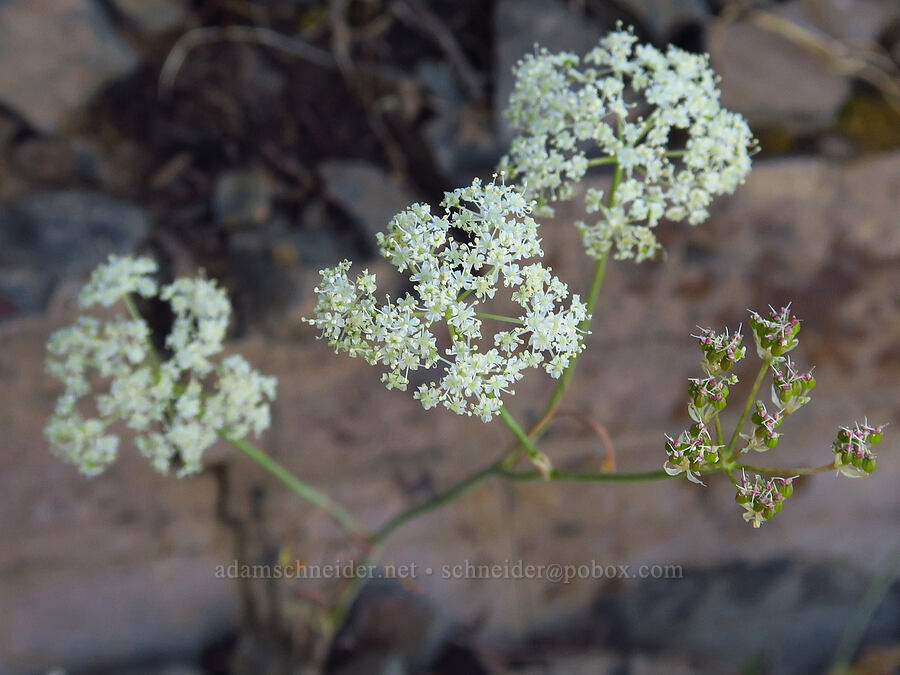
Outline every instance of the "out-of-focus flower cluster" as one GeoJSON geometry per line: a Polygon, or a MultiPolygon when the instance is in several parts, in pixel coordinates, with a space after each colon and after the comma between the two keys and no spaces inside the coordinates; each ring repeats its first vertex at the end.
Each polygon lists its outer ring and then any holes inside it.
{"type": "Polygon", "coordinates": [[[865,477],[876,469],[876,457],[869,446],[878,445],[883,438],[884,425],[877,426],[869,425],[867,420],[861,424],[857,422],[851,426],[841,428],[832,446],[834,457],[834,466],[843,474],[849,477],[865,477]]]}
{"type": "Polygon", "coordinates": [[[736,502],[744,507],[745,511],[743,517],[745,521],[751,523],[754,528],[759,528],[762,523],[770,519],[783,508],[783,502],[792,495],[794,490],[793,483],[794,477],[763,477],[757,474],[752,480],[743,474],[737,486],[735,498],[736,502]]]}
{"type": "Polygon", "coordinates": [[[66,385],[45,430],[55,452],[90,476],[98,474],[116,459],[120,438],[108,429],[119,420],[134,432],[136,445],[158,471],[165,473],[176,465],[180,476],[201,470],[201,454],[214,443],[220,430],[237,437],[261,433],[270,423],[269,403],[275,396],[276,378],[260,376],[241,356],[230,356],[216,365],[209,359],[222,350],[231,309],[227,295],[212,280],[182,278],[160,289],[153,277],[158,267],[152,259],[111,256],[108,262],[96,269],[78,299],[84,309],[98,304],[108,307],[122,301],[132,312],[132,316],[102,320],[89,316],[79,317],[75,324],[54,333],[48,343],[47,371],[66,385]],[[133,295],[169,301],[175,318],[171,332],[165,340],[172,357],[161,362],[152,345],[149,326],[134,312],[133,295]],[[108,381],[108,388],[94,395],[96,416],[85,416],[83,400],[93,392],[98,379],[108,381]]]}
{"type": "Polygon", "coordinates": [[[388,388],[407,389],[412,371],[437,367],[441,378],[420,385],[413,396],[427,409],[440,404],[459,414],[477,415],[487,422],[500,412],[503,393],[513,394],[512,386],[526,368],[542,366],[552,377],[559,377],[570,362],[583,348],[581,324],[586,319],[586,307],[576,294],[565,308],[569,288],[539,262],[524,262],[542,255],[535,221],[529,216],[532,206],[519,189],[494,182],[485,185],[477,179],[470,186],[447,193],[442,203],[444,215],[433,214],[428,204],[415,204],[392,219],[386,233],[378,236],[381,253],[401,272],[407,272],[414,290],[398,300],[376,301],[376,277],[364,269],[354,280],[349,277],[350,261],[322,271],[315,317],[308,320],[335,349],[387,367],[382,379],[388,388]],[[478,304],[495,296],[502,282],[521,311],[517,318],[478,314],[478,304]],[[483,319],[510,328],[486,334],[483,319]],[[449,346],[441,350],[438,345],[439,335],[449,337],[449,346]]]}
{"type": "Polygon", "coordinates": [[[611,205],[597,189],[586,191],[586,213],[601,212],[596,222],[578,224],[589,254],[599,259],[615,246],[617,258],[643,260],[654,256],[660,246],[652,230],[662,218],[699,224],[708,217],[708,207],[714,196],[732,192],[748,175],[755,141],[743,117],[721,108],[717,80],[706,55],[696,55],[672,46],[664,52],[650,45],[639,45],[632,31],[618,30],[607,35],[582,59],[570,52],[552,54],[544,48],[524,57],[515,68],[516,80],[507,115],[518,133],[501,165],[527,188],[529,196],[550,202],[572,198],[575,186],[592,164],[617,164],[622,174],[611,205]],[[684,135],[684,146],[674,144],[684,135]]]}

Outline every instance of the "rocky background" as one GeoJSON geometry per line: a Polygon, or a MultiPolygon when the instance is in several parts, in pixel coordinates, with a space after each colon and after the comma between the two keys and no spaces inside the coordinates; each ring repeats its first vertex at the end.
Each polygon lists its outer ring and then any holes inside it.
{"type": "MultiPolygon", "coordinates": [[[[900,14],[893,0],[818,0],[760,3],[713,0],[335,0],[0,0],[0,673],[308,673],[319,662],[340,673],[825,673],[853,611],[872,581],[900,556],[898,442],[900,363],[900,14]],[[876,474],[863,482],[825,475],[802,481],[784,511],[757,532],[744,525],[727,484],[699,488],[681,480],[648,485],[485,484],[452,505],[399,531],[383,562],[427,566],[505,562],[683,566],[683,579],[546,581],[419,579],[370,583],[332,647],[326,647],[320,623],[337,590],[325,583],[215,579],[216,565],[350,559],[360,555],[331,525],[225,446],[212,451],[204,474],[182,481],[158,476],[136,452],[127,452],[105,475],[89,481],[51,457],[41,432],[58,390],[43,370],[45,339],[75,316],[74,296],[90,269],[112,252],[153,254],[169,276],[204,269],[228,288],[236,308],[232,347],[280,383],[267,450],[307,480],[336,496],[372,527],[489,461],[509,439],[503,428],[421,408],[405,394],[384,391],[373,368],[332,354],[299,319],[311,311],[317,269],[349,256],[387,274],[375,256],[374,236],[399,209],[490,173],[509,139],[502,116],[514,62],[536,42],[554,49],[586,50],[619,19],[648,41],[711,52],[726,104],[748,116],[763,148],[746,186],[718,202],[709,222],[697,228],[662,225],[666,259],[644,265],[613,264],[566,408],[606,427],[622,470],[656,469],[663,459],[662,434],[685,426],[684,381],[699,372],[694,325],[737,326],[752,308],[791,302],[804,323],[798,360],[818,367],[814,403],[790,420],[774,461],[794,465],[825,463],[836,427],[863,416],[890,424],[876,474]]],[[[891,673],[900,666],[900,584],[892,584],[872,617],[855,660],[860,673],[891,673]]],[[[578,212],[564,207],[542,232],[550,265],[576,288],[585,286],[591,269],[570,222],[578,212]]],[[[547,434],[544,448],[561,468],[600,469],[605,446],[579,422],[566,418],[547,434]]],[[[534,422],[552,382],[533,374],[510,405],[520,418],[534,422]]]]}

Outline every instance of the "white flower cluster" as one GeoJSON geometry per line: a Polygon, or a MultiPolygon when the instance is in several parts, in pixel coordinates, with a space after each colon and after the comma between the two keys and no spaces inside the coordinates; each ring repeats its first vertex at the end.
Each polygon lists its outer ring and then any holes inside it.
{"type": "Polygon", "coordinates": [[[92,317],[80,317],[74,325],[56,332],[49,340],[47,370],[66,385],[45,431],[56,453],[89,475],[100,474],[117,456],[119,437],[106,431],[119,420],[135,432],[136,445],[158,471],[166,473],[176,464],[180,476],[201,470],[201,454],[216,441],[218,432],[225,431],[236,438],[263,432],[270,424],[269,402],[275,397],[276,378],[260,376],[241,356],[230,356],[215,367],[208,359],[222,350],[231,308],[226,293],[207,279],[179,279],[159,290],[152,277],[157,268],[154,260],[111,257],[107,263],[96,270],[78,298],[82,306],[110,306],[134,293],[147,297],[158,296],[170,303],[176,320],[166,342],[173,356],[161,363],[152,346],[148,325],[138,318],[101,321],[92,317]],[[95,395],[97,417],[85,417],[79,409],[80,402],[92,392],[96,377],[110,381],[108,390],[95,395]],[[209,388],[208,375],[215,370],[216,384],[209,388]]]}
{"type": "Polygon", "coordinates": [[[616,164],[622,173],[611,205],[600,190],[587,190],[586,212],[601,212],[603,218],[593,223],[577,223],[590,256],[602,257],[615,245],[617,258],[642,260],[652,257],[660,247],[652,230],[662,218],[699,224],[708,217],[707,209],[714,196],[732,192],[747,176],[755,141],[743,117],[721,108],[716,76],[709,65],[708,56],[692,54],[671,45],[664,53],[651,45],[638,45],[632,31],[618,30],[607,35],[583,60],[573,53],[552,54],[544,48],[524,57],[515,68],[516,81],[507,115],[519,133],[501,165],[527,186],[529,196],[553,201],[571,199],[575,185],[593,164],[616,164]]]}
{"type": "Polygon", "coordinates": [[[428,205],[416,204],[394,217],[378,241],[383,255],[401,272],[408,271],[414,290],[398,300],[377,304],[375,276],[365,270],[353,280],[348,277],[349,261],[322,271],[316,317],[308,320],[335,349],[389,368],[382,378],[387,387],[406,390],[412,371],[440,367],[441,379],[421,384],[414,395],[427,410],[440,403],[458,414],[476,415],[486,422],[500,412],[502,393],[513,393],[510,388],[526,368],[542,366],[552,377],[560,377],[571,359],[583,350],[581,324],[586,319],[586,307],[576,294],[568,308],[558,307],[568,296],[567,286],[539,263],[521,264],[528,259],[542,255],[535,221],[528,215],[532,207],[519,189],[494,182],[485,185],[477,178],[471,185],[446,194],[442,204],[446,215],[433,214],[428,205]],[[501,280],[523,312],[517,318],[478,314],[478,303],[494,297],[501,280]],[[508,324],[512,327],[485,336],[482,319],[508,324]],[[449,335],[449,348],[439,349],[438,336],[449,335]],[[439,323],[446,323],[446,333],[436,330],[439,323]]]}

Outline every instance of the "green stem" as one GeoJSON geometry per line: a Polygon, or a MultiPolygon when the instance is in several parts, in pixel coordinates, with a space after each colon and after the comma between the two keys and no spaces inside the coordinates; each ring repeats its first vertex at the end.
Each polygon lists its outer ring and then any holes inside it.
{"type": "Polygon", "coordinates": [[[741,469],[765,475],[785,476],[804,475],[810,475],[827,472],[836,468],[833,463],[816,467],[798,468],[777,468],[753,465],[736,462],[731,466],[735,469],[741,469]]]}
{"type": "Polygon", "coordinates": [[[723,440],[723,436],[720,419],[717,412],[714,417],[715,429],[717,436],[717,445],[724,445],[723,440]]]}
{"type": "Polygon", "coordinates": [[[751,408],[755,402],[755,398],[769,367],[771,362],[769,359],[765,359],[755,380],[744,407],[741,415],[727,446],[722,454],[723,457],[726,461],[731,459],[734,447],[748,415],[751,408]]]}
{"type": "MultiPolygon", "coordinates": [[[[538,471],[514,471],[505,469],[497,474],[506,479],[514,481],[531,481],[544,480],[566,482],[595,482],[614,483],[621,482],[625,483],[664,480],[676,477],[670,475],[663,470],[659,470],[640,472],[570,472],[551,469],[546,477],[538,471]]],[[[718,469],[711,471],[701,471],[701,473],[715,473],[718,469]]]]}
{"type": "Polygon", "coordinates": [[[219,431],[219,435],[271,474],[301,498],[320,508],[330,515],[343,529],[352,534],[363,534],[364,530],[350,513],[336,503],[329,497],[301,480],[258,447],[242,439],[232,437],[226,431],[219,431]]]}
{"type": "Polygon", "coordinates": [[[525,323],[522,319],[487,313],[476,313],[475,316],[479,318],[490,319],[499,321],[504,322],[517,324],[521,325],[525,323]]]}
{"type": "MultiPolygon", "coordinates": [[[[589,331],[595,307],[599,297],[605,275],[609,254],[608,250],[597,261],[586,301],[586,317],[578,327],[583,336],[589,331]]],[[[545,407],[543,418],[557,408],[573,377],[578,357],[574,355],[556,385],[545,407]]],[[[607,207],[612,207],[615,202],[615,193],[621,180],[622,172],[621,166],[617,164],[613,177],[607,202],[607,207]]],[[[540,437],[540,429],[535,437],[540,437]]]]}
{"type": "MultiPolygon", "coordinates": [[[[543,475],[548,475],[552,468],[549,458],[544,453],[537,449],[532,439],[518,423],[505,407],[501,407],[499,412],[502,420],[513,433],[528,453],[530,459],[543,475]]],[[[502,460],[504,468],[508,468],[507,464],[512,464],[518,456],[517,450],[513,452],[502,460]]]]}
{"type": "MultiPolygon", "coordinates": [[[[363,562],[363,568],[367,569],[378,562],[386,546],[388,539],[394,532],[410,522],[419,518],[446,505],[485,481],[501,472],[501,459],[463,478],[449,488],[426,501],[403,511],[391,518],[367,538],[371,546],[367,553],[363,562]]],[[[356,598],[368,579],[364,577],[353,579],[341,596],[331,616],[331,625],[338,629],[343,623],[356,598]]]]}
{"type": "Polygon", "coordinates": [[[605,165],[616,163],[617,159],[616,156],[609,156],[605,157],[594,158],[587,161],[587,166],[590,167],[605,165]]]}
{"type": "Polygon", "coordinates": [[[731,469],[730,468],[723,471],[735,488],[738,489],[741,487],[734,477],[731,469]]]}
{"type": "MultiPolygon", "coordinates": [[[[128,312],[133,321],[144,323],[145,321],[139,312],[135,304],[133,299],[129,293],[124,293],[122,299],[128,312]]],[[[149,357],[151,362],[154,375],[157,376],[160,370],[161,363],[155,347],[149,334],[147,340],[149,357]]]]}
{"type": "Polygon", "coordinates": [[[853,612],[836,649],[832,665],[828,672],[834,675],[842,675],[851,673],[850,664],[865,634],[866,629],[876,611],[893,584],[900,576],[900,548],[891,555],[886,563],[876,575],[853,612]]]}
{"type": "Polygon", "coordinates": [[[500,474],[501,468],[499,461],[465,477],[455,484],[427,501],[406,510],[393,517],[372,534],[369,539],[376,546],[382,543],[394,532],[407,523],[449,503],[491,477],[500,474]]]}

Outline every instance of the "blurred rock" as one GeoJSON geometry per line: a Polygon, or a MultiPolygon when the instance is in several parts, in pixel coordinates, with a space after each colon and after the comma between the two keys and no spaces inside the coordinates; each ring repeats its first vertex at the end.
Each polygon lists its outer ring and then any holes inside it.
{"type": "Polygon", "coordinates": [[[146,214],[138,207],[115,200],[96,192],[81,190],[62,190],[33,194],[0,209],[0,297],[24,313],[39,312],[44,308],[51,290],[60,279],[85,276],[111,253],[129,254],[148,232],[149,224],[146,214]]]}
{"type": "MultiPolygon", "coordinates": [[[[778,33],[742,20],[720,26],[711,32],[709,44],[712,65],[721,77],[722,102],[726,107],[742,113],[752,125],[781,126],[797,131],[809,131],[830,125],[835,119],[837,111],[849,92],[850,78],[837,73],[823,56],[796,44],[778,33]]],[[[800,28],[842,40],[852,45],[871,44],[896,13],[896,4],[888,0],[796,0],[766,8],[773,15],[796,23],[800,28]]]]}
{"type": "Polygon", "coordinates": [[[426,61],[419,65],[418,77],[431,92],[430,103],[435,115],[424,124],[424,135],[432,154],[442,171],[455,186],[462,186],[470,183],[474,176],[487,174],[496,164],[505,149],[494,130],[493,117],[485,105],[478,102],[465,100],[456,85],[449,67],[442,62],[426,61]]]}
{"type": "MultiPolygon", "coordinates": [[[[710,569],[685,569],[683,580],[648,580],[624,584],[601,593],[591,613],[590,644],[656,650],[677,654],[693,654],[715,672],[734,671],[757,664],[761,671],[773,675],[795,673],[825,673],[854,609],[867,589],[868,579],[838,565],[818,560],[812,562],[780,560],[757,564],[737,563],[710,569]]],[[[882,600],[866,629],[868,641],[889,645],[900,633],[900,584],[895,584],[882,600]]],[[[662,672],[646,669],[640,672],[662,672]]]]}
{"type": "Polygon", "coordinates": [[[272,202],[275,186],[273,178],[265,169],[259,168],[227,171],[219,176],[216,181],[213,198],[213,211],[217,222],[230,229],[249,228],[256,227],[267,222],[272,214],[272,202]]]}
{"type": "Polygon", "coordinates": [[[186,21],[189,15],[189,6],[187,0],[112,0],[113,5],[140,33],[150,36],[180,29],[186,21]]]}
{"type": "Polygon", "coordinates": [[[549,656],[540,660],[545,662],[540,665],[533,665],[521,668],[514,668],[504,671],[504,675],[619,675],[623,673],[630,673],[622,658],[610,654],[592,653],[549,656]]]}
{"type": "Polygon", "coordinates": [[[656,40],[664,44],[668,42],[674,34],[684,30],[691,26],[702,26],[708,20],[710,12],[707,0],[625,0],[621,3],[639,18],[651,32],[656,40]]]}
{"type": "Polygon", "coordinates": [[[87,0],[7,0],[0,4],[0,102],[7,104],[26,117],[31,124],[45,132],[59,129],[68,116],[80,110],[104,85],[129,72],[137,63],[137,56],[128,44],[116,33],[97,3],[87,0]]]}
{"type": "Polygon", "coordinates": [[[333,264],[347,256],[347,244],[342,246],[337,237],[336,225],[328,213],[327,205],[319,200],[313,200],[303,211],[300,218],[300,229],[292,231],[286,236],[296,251],[299,262],[314,264],[333,264]]]}
{"type": "Polygon", "coordinates": [[[29,138],[15,145],[14,160],[16,166],[27,178],[44,183],[54,184],[62,186],[88,182],[96,184],[104,177],[105,170],[101,159],[95,148],[83,140],[57,136],[29,138]]]}
{"type": "Polygon", "coordinates": [[[11,115],[6,113],[0,109],[0,150],[3,150],[16,133],[20,132],[22,124],[11,115]]]}
{"type": "Polygon", "coordinates": [[[326,193],[333,200],[357,222],[366,238],[374,244],[376,233],[385,231],[392,217],[417,201],[406,185],[401,183],[379,168],[364,161],[350,160],[327,160],[318,164],[318,171],[323,180],[326,193]]]}
{"type": "Polygon", "coordinates": [[[368,653],[350,662],[336,670],[331,671],[332,675],[405,675],[418,671],[410,671],[406,667],[400,654],[389,653],[368,653]]]}
{"type": "Polygon", "coordinates": [[[334,649],[328,660],[327,670],[344,675],[411,673],[423,672],[433,660],[448,634],[449,625],[433,602],[425,594],[413,592],[401,580],[388,578],[380,579],[376,577],[368,581],[360,592],[342,629],[335,639],[334,649]]]}
{"type": "Polygon", "coordinates": [[[532,51],[536,44],[555,52],[566,50],[582,54],[594,46],[605,31],[558,0],[497,0],[494,11],[494,24],[496,48],[494,74],[494,105],[495,125],[505,143],[511,136],[509,125],[503,114],[506,109],[514,86],[513,67],[524,54],[532,51]]]}

